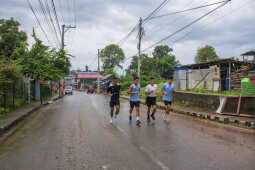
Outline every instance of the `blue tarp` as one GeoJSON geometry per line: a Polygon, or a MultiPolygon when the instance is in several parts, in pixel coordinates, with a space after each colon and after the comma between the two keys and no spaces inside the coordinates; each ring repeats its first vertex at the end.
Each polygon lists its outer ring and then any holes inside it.
{"type": "Polygon", "coordinates": [[[187,67],[175,67],[174,70],[174,72],[182,70],[184,70],[188,71],[190,69],[187,67]]]}

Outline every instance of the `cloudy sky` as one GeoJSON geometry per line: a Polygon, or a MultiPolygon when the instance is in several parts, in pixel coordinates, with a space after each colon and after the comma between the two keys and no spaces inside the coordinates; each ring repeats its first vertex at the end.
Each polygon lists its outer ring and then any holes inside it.
{"type": "MultiPolygon", "coordinates": [[[[110,44],[119,42],[137,23],[140,17],[144,18],[160,4],[164,0],[65,0],[55,0],[56,9],[60,25],[64,24],[69,25],[74,25],[76,24],[77,28],[66,33],[65,42],[67,51],[77,57],[72,59],[73,69],[79,68],[84,69],[86,63],[90,68],[95,69],[97,64],[96,59],[97,49],[101,49],[110,44]]],[[[189,64],[193,63],[196,52],[198,48],[208,44],[215,47],[217,54],[222,58],[226,58],[234,56],[237,57],[244,52],[255,48],[255,9],[255,0],[234,0],[194,25],[161,43],[168,45],[174,49],[174,53],[179,61],[183,64],[189,64]]],[[[54,31],[46,22],[39,5],[39,0],[30,0],[43,28],[49,37],[50,43],[48,43],[27,3],[27,0],[1,0],[0,13],[1,18],[8,18],[13,17],[21,23],[21,29],[31,36],[32,28],[34,27],[38,36],[47,43],[55,47],[59,47],[54,31]]],[[[213,9],[218,5],[193,11],[151,20],[144,25],[145,31],[145,35],[142,45],[142,49],[145,49],[151,45],[181,28],[213,9]]],[[[220,1],[214,0],[177,0],[170,0],[167,4],[157,15],[173,12],[220,1]]],[[[137,42],[136,35],[136,31],[122,46],[127,58],[137,53],[137,42]]],[[[146,51],[150,56],[153,48],[146,51]]],[[[126,60],[125,67],[129,64],[130,60],[126,60]]],[[[29,43],[33,42],[30,36],[29,43]]],[[[40,0],[46,4],[46,0],[40,0]]],[[[48,0],[49,6],[51,6],[50,0],[48,0]]]]}

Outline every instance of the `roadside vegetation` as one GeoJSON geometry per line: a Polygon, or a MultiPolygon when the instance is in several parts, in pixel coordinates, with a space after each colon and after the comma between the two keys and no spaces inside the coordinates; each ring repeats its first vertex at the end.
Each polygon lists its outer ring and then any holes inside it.
{"type": "Polygon", "coordinates": [[[20,23],[12,18],[9,19],[0,19],[0,115],[8,112],[17,107],[18,107],[26,102],[26,98],[25,98],[23,93],[24,78],[28,78],[30,80],[57,81],[59,81],[64,75],[68,74],[71,66],[70,59],[71,56],[67,54],[64,50],[59,50],[48,46],[43,43],[37,36],[33,29],[32,37],[34,42],[30,48],[27,42],[27,35],[24,31],[20,30],[20,23]]]}

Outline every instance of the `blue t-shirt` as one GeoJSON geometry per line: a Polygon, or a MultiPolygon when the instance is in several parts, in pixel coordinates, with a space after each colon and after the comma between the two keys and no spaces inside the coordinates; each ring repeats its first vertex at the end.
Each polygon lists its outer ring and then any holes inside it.
{"type": "Polygon", "coordinates": [[[135,101],[133,102],[140,101],[139,97],[140,93],[139,95],[140,91],[140,85],[138,85],[132,84],[131,92],[138,92],[138,94],[131,94],[130,99],[130,101],[135,101]]]}
{"type": "Polygon", "coordinates": [[[163,94],[163,100],[166,101],[172,101],[173,92],[175,89],[175,88],[174,84],[169,85],[168,83],[166,84],[162,87],[162,91],[163,89],[166,93],[167,91],[167,95],[163,94]]]}

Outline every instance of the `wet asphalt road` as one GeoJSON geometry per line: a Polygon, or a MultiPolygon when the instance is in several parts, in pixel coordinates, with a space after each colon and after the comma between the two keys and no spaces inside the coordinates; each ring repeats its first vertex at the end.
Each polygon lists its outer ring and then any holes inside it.
{"type": "Polygon", "coordinates": [[[99,169],[124,170],[155,170],[159,169],[188,170],[255,170],[255,135],[238,133],[238,132],[225,129],[206,122],[198,121],[188,117],[172,114],[170,123],[167,124],[162,121],[162,111],[158,111],[156,123],[147,125],[146,121],[145,106],[142,107],[142,126],[139,128],[135,126],[135,122],[129,123],[128,118],[128,112],[129,106],[127,101],[121,101],[121,111],[117,121],[112,126],[108,122],[108,114],[109,110],[108,105],[108,98],[104,96],[90,95],[76,91],[73,96],[68,96],[52,105],[46,106],[27,120],[23,127],[0,146],[0,170],[77,170],[88,169],[95,170],[99,169]]]}

